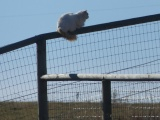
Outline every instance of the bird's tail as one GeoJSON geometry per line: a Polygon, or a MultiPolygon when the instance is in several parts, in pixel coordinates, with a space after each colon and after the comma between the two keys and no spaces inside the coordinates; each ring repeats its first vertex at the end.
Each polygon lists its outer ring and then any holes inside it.
{"type": "Polygon", "coordinates": [[[70,41],[74,41],[78,38],[77,37],[76,35],[73,35],[67,32],[67,33],[62,31],[61,28],[58,28],[57,31],[58,32],[65,38],[70,41]]]}

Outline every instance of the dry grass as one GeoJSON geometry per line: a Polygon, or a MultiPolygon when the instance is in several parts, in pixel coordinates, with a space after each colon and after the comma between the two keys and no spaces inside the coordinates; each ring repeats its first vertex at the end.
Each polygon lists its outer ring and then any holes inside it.
{"type": "MultiPolygon", "coordinates": [[[[102,120],[102,113],[103,115],[102,109],[102,105],[99,103],[83,102],[75,103],[77,102],[70,103],[54,102],[50,102],[49,105],[49,116],[50,120],[83,120],[102,120]]],[[[143,104],[145,103],[137,104],[136,104],[116,103],[112,105],[112,120],[159,120],[160,118],[160,104],[156,103],[157,104],[143,104]]],[[[35,102],[8,102],[4,103],[0,103],[0,120],[37,120],[38,118],[38,110],[37,103],[35,102]]]]}
{"type": "Polygon", "coordinates": [[[35,102],[7,102],[3,103],[0,103],[0,120],[37,120],[38,118],[38,113],[37,109],[38,111],[37,103],[35,102]]]}

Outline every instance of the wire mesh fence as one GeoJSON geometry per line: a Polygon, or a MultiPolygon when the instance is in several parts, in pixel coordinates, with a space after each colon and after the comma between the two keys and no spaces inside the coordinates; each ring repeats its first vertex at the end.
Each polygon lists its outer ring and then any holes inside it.
{"type": "MultiPolygon", "coordinates": [[[[160,74],[160,21],[156,21],[154,22],[150,22],[134,25],[105,30],[86,33],[78,35],[78,40],[75,42],[69,42],[61,38],[57,38],[47,41],[47,73],[50,74],[54,73],[55,74],[85,73],[116,74],[160,74]]],[[[34,44],[6,53],[1,54],[0,59],[0,119],[5,120],[15,120],[24,119],[22,120],[38,119],[37,90],[37,57],[35,44],[34,44]]],[[[73,119],[77,120],[82,119],[102,120],[103,109],[102,94],[102,83],[97,81],[61,81],[55,82],[47,82],[47,87],[49,120],[66,120],[73,119]]],[[[112,106],[112,120],[144,120],[148,119],[158,120],[160,116],[159,114],[160,106],[159,100],[160,96],[160,82],[156,81],[152,81],[148,82],[144,81],[134,81],[126,82],[121,81],[117,82],[111,82],[112,106]]]]}
{"type": "Polygon", "coordinates": [[[53,83],[48,85],[48,93],[49,99],[48,97],[49,105],[49,118],[52,119],[68,119],[66,120],[75,119],[102,119],[102,101],[101,96],[102,98],[101,86],[101,82],[77,82],[78,81],[73,82],[67,81],[69,82],[59,82],[53,83]]]}
{"type": "MultiPolygon", "coordinates": [[[[49,102],[49,116],[51,120],[54,119],[67,119],[67,120],[71,119],[80,120],[78,119],[89,120],[102,120],[103,116],[103,112],[102,111],[103,107],[102,96],[102,87],[101,82],[76,82],[78,81],[73,82],[67,81],[69,82],[53,83],[48,85],[48,96],[50,96],[48,100],[49,102]]],[[[159,104],[160,98],[160,83],[158,82],[153,81],[149,82],[147,81],[139,82],[141,81],[134,82],[136,81],[125,82],[121,81],[117,82],[112,82],[111,92],[112,94],[112,119],[115,120],[144,120],[148,119],[153,120],[158,120],[160,116],[159,112],[160,108],[160,102],[159,104]]]]}
{"type": "Polygon", "coordinates": [[[159,53],[160,49],[160,41],[159,43],[160,35],[159,36],[160,29],[160,25],[159,21],[155,21],[157,22],[153,22],[124,27],[107,30],[96,32],[89,33],[78,36],[78,41],[72,43],[59,38],[56,40],[52,40],[47,42],[48,46],[48,73],[106,73],[129,74],[140,74],[159,73],[159,69],[160,55],[159,53]]]}
{"type": "Polygon", "coordinates": [[[129,81],[131,82],[125,82],[119,81],[121,82],[112,82],[112,118],[116,120],[148,120],[146,119],[153,120],[158,120],[160,117],[160,115],[158,111],[160,110],[160,102],[159,104],[160,98],[160,92],[159,94],[160,88],[160,83],[158,82],[153,81],[149,82],[148,81],[138,82],[129,81]]]}
{"type": "Polygon", "coordinates": [[[27,120],[31,119],[33,120],[38,119],[37,114],[37,90],[36,63],[36,52],[35,45],[31,45],[26,47],[12,51],[8,53],[2,54],[0,57],[0,108],[0,119],[3,120],[21,120],[19,119],[27,120]]]}
{"type": "MultiPolygon", "coordinates": [[[[110,73],[119,74],[159,74],[160,68],[160,52],[160,21],[155,22],[141,24],[101,31],[84,34],[78,36],[78,41],[71,43],[66,41],[62,38],[58,38],[58,40],[47,41],[47,61],[47,68],[49,74],[55,73],[59,74],[60,73],[66,74],[75,73],[93,73],[112,74],[110,73]]],[[[102,88],[101,82],[70,82],[61,81],[57,82],[48,82],[49,111],[49,117],[53,119],[89,119],[102,120],[102,88]],[[55,107],[49,104],[56,104],[60,107],[55,107]],[[77,105],[77,108],[74,107],[77,105]]],[[[117,120],[146,119],[151,119],[158,120],[160,116],[158,112],[159,110],[159,100],[160,82],[132,82],[124,82],[112,82],[112,116],[113,120],[117,120]]]]}

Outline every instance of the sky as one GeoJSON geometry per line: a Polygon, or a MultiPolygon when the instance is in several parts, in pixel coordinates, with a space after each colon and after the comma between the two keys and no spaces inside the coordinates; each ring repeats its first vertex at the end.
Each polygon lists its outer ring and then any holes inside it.
{"type": "Polygon", "coordinates": [[[80,10],[87,10],[89,14],[89,18],[86,22],[86,26],[89,26],[104,23],[116,21],[126,19],[137,17],[145,16],[147,15],[158,14],[160,10],[160,1],[158,0],[150,1],[152,0],[131,0],[93,0],[76,0],[40,0],[26,0],[28,1],[20,0],[1,0],[0,3],[0,32],[1,30],[0,37],[0,47],[9,44],[24,40],[25,39],[41,34],[56,31],[56,27],[57,21],[60,16],[65,13],[72,12],[76,12],[80,10]]]}

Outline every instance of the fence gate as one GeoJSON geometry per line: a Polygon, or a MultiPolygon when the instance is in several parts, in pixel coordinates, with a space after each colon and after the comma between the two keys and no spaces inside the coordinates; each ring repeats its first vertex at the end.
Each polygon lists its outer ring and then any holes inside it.
{"type": "Polygon", "coordinates": [[[160,120],[160,81],[160,20],[160,14],[154,15],[130,19],[91,26],[85,27],[77,30],[73,33],[78,34],[78,40],[75,42],[69,42],[63,39],[59,33],[55,32],[43,34],[9,45],[0,48],[0,101],[0,119],[5,120],[18,120],[20,119],[27,120],[92,120],[142,120],[150,119],[151,120],[160,120]]]}

